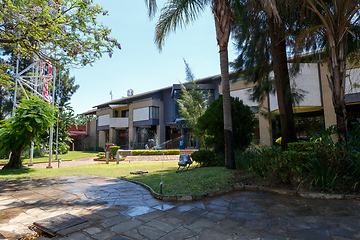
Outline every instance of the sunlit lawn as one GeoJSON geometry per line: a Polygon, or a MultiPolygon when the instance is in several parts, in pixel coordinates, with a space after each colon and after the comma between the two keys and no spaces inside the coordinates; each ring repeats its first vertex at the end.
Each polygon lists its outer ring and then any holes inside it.
{"type": "MultiPolygon", "coordinates": [[[[82,159],[80,158],[95,157],[98,153],[99,152],[80,151],[70,151],[66,154],[58,155],[58,159],[60,158],[62,161],[67,160],[82,159]]],[[[33,162],[47,162],[49,159],[49,157],[50,156],[46,155],[42,157],[34,157],[33,162]]],[[[27,164],[30,163],[30,158],[27,158],[23,159],[23,164],[27,164]]],[[[0,159],[0,163],[7,163],[8,161],[8,159],[0,159]]],[[[54,153],[52,156],[52,160],[55,160],[56,156],[54,153]]]]}
{"type": "Polygon", "coordinates": [[[25,167],[18,170],[0,170],[0,179],[10,179],[33,178],[78,175],[90,175],[114,177],[138,181],[150,186],[154,191],[159,192],[159,187],[161,180],[163,183],[163,195],[197,194],[205,193],[226,188],[231,186],[234,174],[234,171],[219,167],[207,168],[191,167],[187,172],[176,173],[177,166],[177,162],[147,162],[143,163],[120,163],[118,166],[116,163],[82,166],[78,167],[45,169],[29,168],[25,167]],[[148,174],[138,175],[129,174],[134,171],[148,171],[148,174]]]}

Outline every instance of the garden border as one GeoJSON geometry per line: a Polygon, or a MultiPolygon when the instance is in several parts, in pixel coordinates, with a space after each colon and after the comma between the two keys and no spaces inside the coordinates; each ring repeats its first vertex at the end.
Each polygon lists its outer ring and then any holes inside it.
{"type": "Polygon", "coordinates": [[[325,193],[306,192],[295,190],[290,190],[273,188],[257,186],[253,185],[239,185],[221,190],[215,191],[208,193],[196,195],[163,195],[156,192],[149,186],[143,183],[132,180],[122,179],[123,180],[138,184],[149,190],[153,197],[160,200],[172,202],[177,201],[197,201],[203,199],[207,197],[214,197],[219,196],[230,193],[236,191],[258,191],[263,192],[276,193],[282,195],[304,197],[302,198],[323,199],[334,199],[341,200],[356,199],[360,200],[360,195],[331,194],[325,193]]]}

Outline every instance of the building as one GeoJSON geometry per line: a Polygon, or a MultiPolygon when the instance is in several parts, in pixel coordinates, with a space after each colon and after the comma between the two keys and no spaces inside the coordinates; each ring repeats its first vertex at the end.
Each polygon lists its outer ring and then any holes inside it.
{"type": "MultiPolygon", "coordinates": [[[[180,97],[180,83],[168,87],[126,97],[97,105],[91,113],[97,115],[96,128],[94,132],[95,121],[88,126],[87,131],[93,131],[96,141],[96,146],[104,147],[106,143],[113,143],[124,149],[130,149],[145,148],[148,139],[154,139],[156,145],[165,148],[179,148],[180,141],[183,140],[186,148],[194,148],[195,144],[192,138],[192,133],[180,117],[176,99],[180,97]]],[[[323,62],[316,63],[302,63],[299,72],[291,81],[292,88],[302,92],[304,98],[294,107],[295,121],[298,139],[307,140],[312,132],[327,128],[336,124],[336,117],[332,102],[332,94],[329,87],[327,78],[328,70],[327,63],[323,62]]],[[[251,106],[258,120],[258,126],[255,133],[255,138],[258,144],[272,145],[279,136],[280,127],[279,123],[277,98],[276,94],[269,94],[262,104],[249,100],[249,89],[253,86],[245,84],[245,80],[237,79],[230,83],[231,96],[241,98],[245,104],[251,106]],[[260,113],[266,113],[270,118],[260,113]]],[[[348,111],[348,116],[352,119],[360,119],[360,89],[360,69],[349,69],[346,84],[346,99],[348,111]]],[[[220,74],[196,80],[196,88],[210,90],[211,99],[216,99],[222,91],[220,74]]]]}
{"type": "Polygon", "coordinates": [[[67,143],[70,148],[70,151],[84,151],[85,149],[85,139],[87,135],[86,130],[86,126],[78,126],[72,125],[68,127],[67,130],[70,134],[70,138],[72,139],[72,143],[68,142],[67,143]]]}

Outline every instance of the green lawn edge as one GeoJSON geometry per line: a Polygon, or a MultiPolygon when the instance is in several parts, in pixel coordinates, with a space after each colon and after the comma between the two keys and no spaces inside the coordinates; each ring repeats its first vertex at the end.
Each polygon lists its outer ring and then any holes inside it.
{"type": "Polygon", "coordinates": [[[177,162],[147,162],[145,163],[122,163],[118,164],[114,163],[62,168],[44,169],[23,167],[15,170],[0,170],[0,180],[28,179],[29,178],[48,178],[62,176],[81,176],[86,175],[110,177],[115,177],[121,179],[134,181],[143,183],[152,188],[154,192],[160,193],[160,182],[162,182],[162,195],[194,195],[203,194],[226,189],[233,186],[234,170],[229,170],[222,167],[201,168],[194,165],[187,171],[176,174],[177,162]],[[148,171],[148,174],[137,175],[129,174],[135,171],[148,171]]]}

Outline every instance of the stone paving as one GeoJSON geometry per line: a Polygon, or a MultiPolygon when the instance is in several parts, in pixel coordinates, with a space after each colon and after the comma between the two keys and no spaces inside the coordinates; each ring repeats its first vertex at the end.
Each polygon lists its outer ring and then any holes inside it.
{"type": "MultiPolygon", "coordinates": [[[[252,191],[240,191],[213,198],[208,198],[194,202],[164,202],[152,197],[148,190],[136,184],[114,178],[89,176],[68,176],[52,178],[16,180],[0,180],[0,233],[10,240],[33,233],[29,228],[33,222],[66,213],[87,219],[90,221],[60,231],[51,239],[58,240],[66,239],[77,240],[97,239],[101,240],[152,239],[186,239],[190,240],[201,239],[209,240],[216,239],[323,239],[341,240],[350,239],[360,239],[360,201],[356,199],[346,200],[335,200],[313,199],[252,191]]],[[[49,239],[40,236],[39,240],[49,239]]]]}

